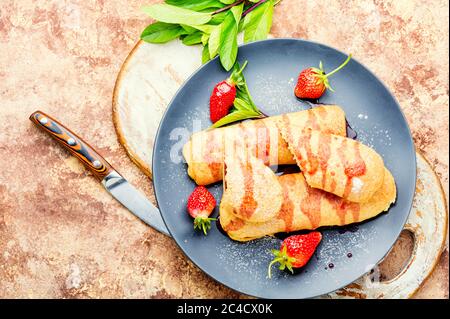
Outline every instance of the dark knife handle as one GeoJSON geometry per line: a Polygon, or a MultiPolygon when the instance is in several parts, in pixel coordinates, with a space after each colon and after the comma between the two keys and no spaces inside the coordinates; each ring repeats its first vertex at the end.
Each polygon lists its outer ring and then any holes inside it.
{"type": "Polygon", "coordinates": [[[30,119],[32,122],[49,134],[72,154],[78,158],[92,173],[95,177],[101,180],[115,169],[99,154],[87,143],[66,127],[53,118],[40,111],[37,111],[31,114],[30,119]]]}

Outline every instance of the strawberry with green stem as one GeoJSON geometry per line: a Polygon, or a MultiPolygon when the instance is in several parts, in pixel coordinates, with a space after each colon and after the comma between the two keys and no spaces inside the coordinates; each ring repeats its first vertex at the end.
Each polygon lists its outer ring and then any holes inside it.
{"type": "Polygon", "coordinates": [[[341,70],[351,59],[352,55],[350,54],[347,58],[341,65],[331,72],[327,74],[324,70],[323,66],[322,61],[320,61],[319,68],[311,67],[304,70],[300,73],[298,79],[294,92],[297,97],[303,99],[317,99],[321,97],[324,92],[328,89],[333,92],[334,92],[329,83],[329,77],[341,70]]]}
{"type": "Polygon", "coordinates": [[[218,83],[214,88],[210,97],[210,120],[214,123],[227,115],[232,107],[236,97],[236,85],[242,85],[242,72],[247,64],[247,60],[239,70],[235,68],[229,78],[225,80],[218,83]]]}
{"type": "Polygon", "coordinates": [[[191,217],[194,218],[194,229],[202,230],[205,235],[207,235],[207,231],[211,228],[211,221],[217,220],[214,218],[209,218],[215,207],[216,203],[214,196],[203,186],[197,186],[188,198],[187,209],[188,212],[191,217]]]}
{"type": "Polygon", "coordinates": [[[283,241],[279,250],[272,250],[272,253],[275,257],[268,266],[268,277],[271,278],[271,269],[274,264],[279,263],[279,269],[282,270],[289,269],[293,274],[293,268],[300,268],[307,264],[314,253],[322,238],[321,232],[314,231],[307,234],[289,236],[283,241]]]}
{"type": "MultiPolygon", "coordinates": [[[[250,93],[244,76],[242,71],[247,64],[246,60],[241,68],[238,62],[234,65],[232,73],[229,79],[234,84],[235,92],[230,93],[225,103],[220,104],[222,105],[226,105],[226,109],[219,108],[215,102],[213,103],[214,107],[211,108],[211,102],[210,105],[210,113],[211,117],[215,113],[220,114],[221,118],[212,124],[212,128],[220,127],[235,122],[247,119],[256,118],[262,118],[267,116],[256,106],[250,93]],[[233,101],[230,107],[228,107],[232,98],[233,101]]],[[[215,115],[213,119],[217,119],[215,115]]]]}

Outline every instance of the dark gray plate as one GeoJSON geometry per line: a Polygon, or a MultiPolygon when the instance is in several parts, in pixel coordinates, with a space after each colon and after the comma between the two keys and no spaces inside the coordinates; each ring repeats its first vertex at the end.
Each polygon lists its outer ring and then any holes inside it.
{"type": "MultiPolygon", "coordinates": [[[[192,220],[186,212],[186,200],[196,185],[188,176],[186,163],[174,163],[171,157],[183,142],[180,134],[193,131],[194,121],[201,121],[202,130],[211,125],[209,118],[209,97],[214,85],[227,77],[218,60],[214,59],[202,67],[182,86],[169,105],[160,125],[155,142],[153,158],[153,174],[156,197],[163,218],[169,231],[182,250],[197,266],[214,279],[229,287],[245,294],[266,298],[308,298],[331,292],[352,282],[366,273],[385,256],[398,237],[409,214],[415,189],[416,170],[415,151],[409,128],[396,100],[378,78],[356,60],[352,60],[343,70],[330,79],[335,92],[327,92],[321,99],[321,103],[334,103],[343,107],[350,123],[359,134],[358,139],[373,148],[383,156],[386,165],[395,177],[398,190],[398,198],[387,214],[350,228],[345,232],[338,228],[324,230],[322,242],[308,265],[294,275],[274,269],[272,279],[266,278],[268,262],[272,259],[270,249],[279,247],[281,240],[276,238],[265,238],[246,243],[234,242],[220,232],[214,223],[208,237],[193,231],[192,220]],[[327,267],[332,262],[333,268],[327,267]]],[[[331,70],[345,60],[346,55],[325,45],[296,39],[272,39],[240,46],[238,61],[248,60],[249,64],[244,72],[251,93],[256,103],[265,113],[272,115],[306,109],[307,105],[295,98],[293,91],[298,74],[304,68],[317,65],[321,59],[327,71],[331,70]]],[[[209,187],[219,203],[222,193],[222,184],[209,187]]]]}

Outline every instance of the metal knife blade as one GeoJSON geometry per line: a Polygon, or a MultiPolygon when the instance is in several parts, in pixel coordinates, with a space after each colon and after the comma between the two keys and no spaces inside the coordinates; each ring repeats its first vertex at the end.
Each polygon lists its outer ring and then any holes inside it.
{"type": "Polygon", "coordinates": [[[102,184],[109,193],[132,213],[143,221],[157,230],[169,236],[170,236],[169,232],[163,221],[159,211],[145,196],[134,187],[124,178],[120,174],[115,171],[113,171],[102,180],[102,184]]]}
{"type": "Polygon", "coordinates": [[[112,196],[139,218],[147,224],[170,237],[169,233],[162,219],[159,211],[147,198],[124,179],[95,149],[69,129],[55,119],[41,111],[36,111],[30,115],[30,120],[41,129],[47,133],[72,154],[80,160],[104,186],[112,196]]]}

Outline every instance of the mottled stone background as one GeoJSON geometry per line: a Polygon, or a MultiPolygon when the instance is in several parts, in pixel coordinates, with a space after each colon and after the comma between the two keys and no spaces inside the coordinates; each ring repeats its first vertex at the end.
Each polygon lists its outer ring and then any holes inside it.
{"type": "MultiPolygon", "coordinates": [[[[29,114],[38,109],[48,112],[61,120],[87,139],[133,183],[153,199],[150,180],[134,166],[118,143],[111,118],[111,98],[115,78],[123,61],[149,20],[139,10],[140,6],[151,1],[57,0],[48,1],[2,0],[0,6],[0,145],[0,297],[228,297],[240,297],[240,295],[214,282],[188,262],[173,241],[147,227],[112,199],[78,162],[34,127],[28,119],[29,114]]],[[[408,118],[417,147],[432,163],[446,190],[448,186],[448,123],[449,117],[448,74],[448,1],[409,0],[395,1],[326,1],[284,0],[276,9],[273,30],[274,36],[312,39],[354,53],[355,57],[375,72],[395,94],[408,118]]],[[[432,276],[419,291],[418,297],[448,297],[448,253],[447,249],[432,276]]],[[[409,247],[404,237],[397,247],[398,255],[403,255],[409,247]]]]}

